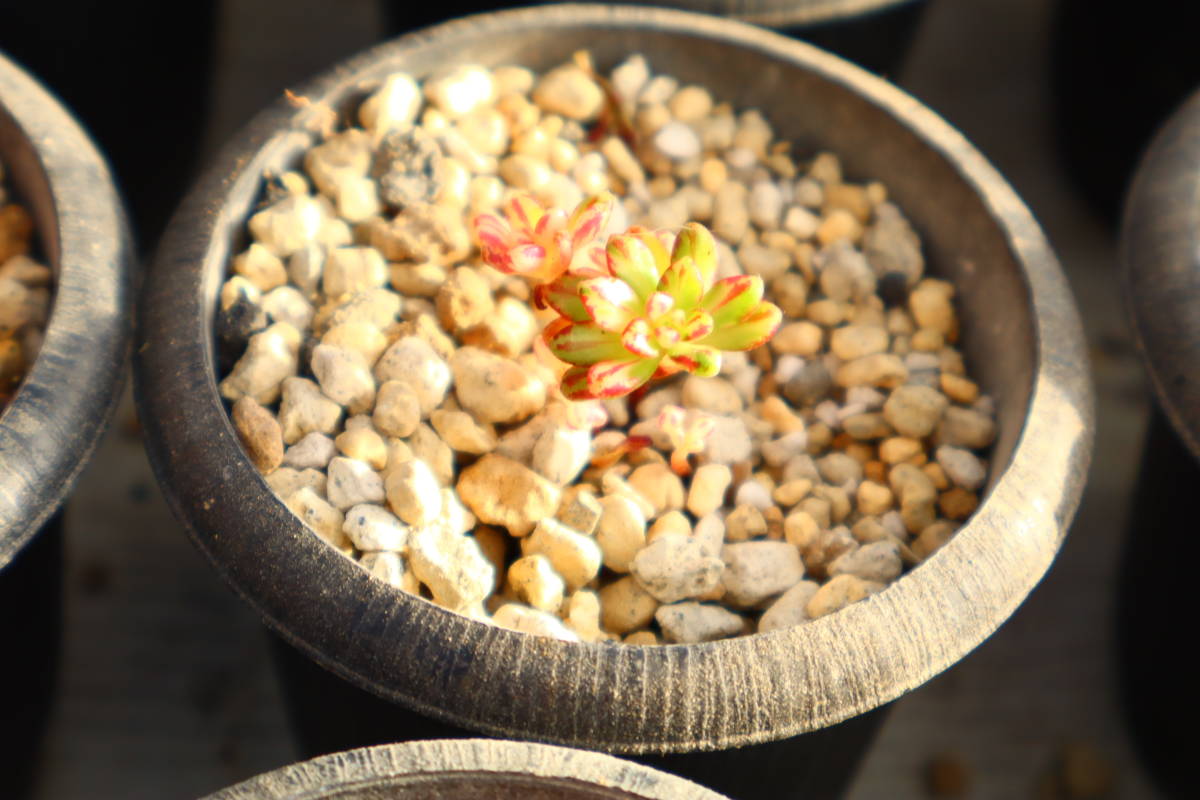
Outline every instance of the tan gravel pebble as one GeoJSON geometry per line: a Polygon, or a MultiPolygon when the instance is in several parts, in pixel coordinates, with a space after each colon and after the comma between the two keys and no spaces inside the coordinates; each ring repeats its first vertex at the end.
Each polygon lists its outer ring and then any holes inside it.
{"type": "Polygon", "coordinates": [[[284,455],[284,446],[281,428],[273,415],[249,396],[244,396],[233,405],[231,416],[236,431],[253,464],[260,473],[268,474],[281,465],[284,455]]]}
{"type": "Polygon", "coordinates": [[[456,350],[450,362],[454,377],[456,397],[463,408],[481,422],[507,424],[527,419],[543,407],[546,400],[545,385],[531,375],[514,361],[478,348],[464,347],[456,350]]]}
{"type": "Polygon", "coordinates": [[[629,485],[650,503],[653,508],[653,516],[657,516],[667,511],[683,508],[685,495],[682,480],[664,463],[651,463],[639,467],[632,472],[628,479],[629,485]]]}
{"type": "Polygon", "coordinates": [[[557,507],[560,491],[558,487],[523,465],[495,454],[487,454],[474,464],[461,472],[457,485],[457,490],[462,500],[482,522],[506,527],[513,536],[526,536],[538,521],[551,516],[557,507]]]}
{"type": "Polygon", "coordinates": [[[723,464],[706,464],[699,467],[692,476],[686,503],[687,510],[699,519],[723,506],[725,493],[732,479],[731,469],[723,464]]]}
{"type": "Polygon", "coordinates": [[[651,622],[660,603],[655,597],[644,589],[632,575],[616,579],[598,592],[601,603],[601,620],[604,628],[618,634],[624,634],[644,627],[651,622]]]}
{"type": "Polygon", "coordinates": [[[554,569],[547,557],[539,553],[523,557],[513,562],[507,572],[507,581],[518,599],[537,610],[557,614],[563,603],[567,585],[554,569]]]}
{"type": "Polygon", "coordinates": [[[809,600],[804,610],[810,619],[816,619],[839,610],[866,597],[868,588],[859,577],[849,574],[844,574],[835,577],[820,587],[809,600]]]}

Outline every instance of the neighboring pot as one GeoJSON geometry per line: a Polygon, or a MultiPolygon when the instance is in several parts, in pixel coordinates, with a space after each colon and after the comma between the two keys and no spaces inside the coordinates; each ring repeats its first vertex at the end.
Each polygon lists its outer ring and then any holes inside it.
{"type": "Polygon", "coordinates": [[[11,646],[0,662],[0,677],[9,690],[0,724],[0,769],[20,786],[29,766],[53,685],[61,620],[62,517],[52,517],[66,498],[106,426],[119,394],[130,333],[132,252],[122,204],[103,159],[75,120],[48,92],[20,68],[0,54],[0,157],[5,165],[10,190],[34,219],[39,259],[54,272],[53,304],[42,349],[9,405],[0,411],[0,639],[11,646]]]}
{"type": "Polygon", "coordinates": [[[492,800],[501,796],[529,800],[728,800],[719,795],[675,776],[609,756],[559,747],[519,742],[473,739],[469,740],[440,740],[381,746],[330,755],[263,774],[208,797],[203,800],[367,800],[384,796],[398,800],[492,800]]]}
{"type": "MultiPolygon", "coordinates": [[[[875,72],[890,74],[900,67],[927,4],[926,0],[655,0],[652,4],[717,15],[774,29],[831,51],[875,72]]],[[[617,0],[621,3],[634,3],[638,0],[617,0]]]]}
{"type": "Polygon", "coordinates": [[[1199,710],[1193,694],[1179,689],[1194,672],[1177,655],[1180,620],[1191,618],[1200,608],[1191,586],[1190,566],[1200,554],[1195,535],[1194,497],[1200,488],[1200,222],[1200,91],[1195,91],[1158,132],[1140,164],[1126,200],[1120,247],[1123,283],[1134,334],[1158,402],[1148,429],[1126,549],[1118,607],[1119,662],[1125,711],[1139,754],[1161,788],[1172,796],[1185,796],[1194,789],[1190,748],[1176,732],[1178,721],[1199,710]]]}
{"type": "Polygon", "coordinates": [[[311,100],[346,109],[387,73],[402,69],[420,76],[447,62],[520,63],[542,70],[587,47],[605,69],[630,52],[645,52],[656,70],[702,85],[739,107],[762,107],[779,134],[804,152],[825,148],[839,152],[847,174],[881,180],[923,236],[933,272],[954,280],[960,289],[964,350],[983,388],[996,398],[999,432],[987,494],[972,520],[938,553],[884,591],[858,604],[800,627],[705,644],[650,647],[589,645],[532,637],[463,617],[379,583],[307,531],[267,487],[242,451],[217,391],[212,320],[228,257],[245,245],[244,221],[259,194],[262,172],[294,164],[311,141],[306,114],[281,102],[265,111],[219,158],[172,222],[143,297],[135,378],[151,459],[175,511],[214,565],[284,638],[345,679],[438,720],[495,735],[537,739],[621,753],[682,752],[743,747],[824,728],[886,703],[947,668],[984,640],[1010,615],[1050,566],[1078,502],[1090,454],[1092,399],[1080,324],[1063,275],[1033,217],[1000,176],[958,133],[899,89],[811,46],[728,20],[659,9],[555,5],[460,20],[375,48],[337,67],[299,91],[311,100]]]}
{"type": "MultiPolygon", "coordinates": [[[[772,28],[829,50],[873,71],[888,74],[899,68],[908,49],[927,2],[923,0],[655,0],[651,2],[617,0],[617,4],[662,6],[715,15],[772,28]]],[[[384,4],[390,33],[396,35],[459,16],[521,4],[496,0],[450,0],[429,6],[418,6],[399,0],[390,0],[384,4]]]]}

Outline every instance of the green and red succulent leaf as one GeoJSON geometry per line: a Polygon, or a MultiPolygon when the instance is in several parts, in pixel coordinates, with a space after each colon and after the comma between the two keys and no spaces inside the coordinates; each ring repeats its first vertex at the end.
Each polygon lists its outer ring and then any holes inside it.
{"type": "Polygon", "coordinates": [[[569,364],[584,366],[612,360],[624,360],[632,357],[619,335],[586,323],[569,323],[547,336],[546,342],[551,352],[559,359],[569,364]]]}
{"type": "Polygon", "coordinates": [[[672,264],[687,259],[691,259],[699,274],[702,292],[711,286],[715,275],[717,264],[716,244],[712,234],[702,224],[692,222],[685,225],[676,238],[670,259],[672,264]]]}
{"type": "Polygon", "coordinates": [[[650,245],[640,236],[632,234],[619,234],[610,237],[607,247],[607,257],[609,272],[615,278],[625,283],[639,297],[646,298],[656,289],[659,279],[659,271],[656,254],[650,245]]]}
{"type": "Polygon", "coordinates": [[[586,279],[579,284],[579,296],[592,322],[601,329],[617,333],[624,331],[631,321],[639,316],[639,297],[627,282],[615,277],[586,279]]]}
{"type": "Polygon", "coordinates": [[[779,308],[768,302],[762,301],[736,323],[723,326],[714,327],[713,331],[701,339],[698,343],[713,348],[730,351],[753,349],[766,343],[778,329],[782,320],[782,313],[779,308]]]}
{"type": "Polygon", "coordinates": [[[536,308],[551,308],[563,318],[575,322],[586,322],[591,319],[580,296],[579,285],[585,278],[578,275],[565,274],[550,283],[540,285],[534,288],[533,296],[536,308]]]}

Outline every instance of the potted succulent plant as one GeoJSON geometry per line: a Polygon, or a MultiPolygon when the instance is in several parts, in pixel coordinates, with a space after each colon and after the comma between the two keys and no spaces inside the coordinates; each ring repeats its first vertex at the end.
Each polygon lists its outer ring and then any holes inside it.
{"type": "MultiPolygon", "coordinates": [[[[466,19],[365,53],[299,91],[303,109],[283,104],[269,110],[226,152],[176,214],[145,293],[136,376],[151,459],[175,509],[203,551],[285,639],[343,678],[424,715],[468,729],[624,753],[667,753],[669,768],[699,770],[718,788],[738,783],[730,759],[761,764],[779,781],[746,792],[837,791],[865,740],[837,749],[850,763],[832,764],[818,733],[886,703],[953,663],[994,631],[1049,567],[1077,501],[1089,453],[1091,406],[1078,322],[1065,282],[1035,222],[1006,184],[956,132],[893,87],[814,48],[753,28],[677,11],[564,5],[466,19]],[[847,172],[879,179],[923,236],[931,271],[945,279],[929,285],[930,299],[942,303],[953,283],[963,314],[945,335],[957,338],[997,411],[992,466],[977,509],[957,534],[913,571],[865,600],[805,624],[723,641],[628,647],[534,637],[483,622],[474,597],[449,612],[374,579],[330,546],[343,529],[328,528],[329,542],[312,535],[293,511],[322,526],[315,490],[288,506],[274,496],[240,446],[253,426],[232,427],[221,394],[273,431],[258,409],[278,398],[258,384],[236,366],[218,388],[216,337],[255,315],[251,289],[221,282],[232,256],[245,283],[276,271],[280,251],[295,256],[276,206],[314,207],[292,172],[338,116],[354,114],[365,96],[417,90],[391,74],[439,75],[465,62],[549,70],[585,47],[606,70],[635,52],[650,54],[658,68],[744,107],[763,109],[781,136],[808,150],[837,150],[847,172]],[[280,178],[260,211],[264,173],[280,178]],[[248,240],[242,223],[257,209],[255,241],[248,240]]],[[[654,287],[625,291],[604,280],[554,288],[554,281],[530,295],[563,316],[547,328],[549,349],[568,359],[585,350],[560,390],[583,398],[632,389],[673,359],[702,373],[711,371],[706,350],[677,351],[660,345],[689,341],[702,347],[717,306],[694,302],[651,348],[637,336],[641,308],[658,321],[654,287]],[[634,378],[608,385],[611,374],[634,378]]],[[[454,380],[494,387],[443,411],[445,421],[465,408],[508,425],[501,383],[527,386],[527,376],[509,370],[494,384],[478,378],[487,359],[469,351],[454,380]]],[[[403,469],[391,507],[418,526],[458,515],[453,505],[430,521],[419,498],[439,495],[434,477],[415,467],[403,469]]],[[[257,349],[294,363],[302,341],[285,326],[255,330],[257,349]]],[[[426,242],[405,238],[369,212],[356,236],[408,252],[426,242]]],[[[514,218],[507,228],[478,225],[480,245],[503,240],[498,256],[523,244],[514,218]]],[[[675,428],[680,472],[688,466],[689,439],[704,439],[704,430],[676,424],[668,411],[662,429],[675,428]]],[[[694,287],[679,286],[680,296],[705,297],[725,279],[700,271],[694,287]]],[[[315,378],[328,384],[336,353],[312,348],[315,378]]],[[[651,244],[634,236],[616,242],[640,241],[659,280],[680,260],[654,256],[651,244]]],[[[427,273],[462,288],[469,276],[432,270],[398,275],[406,286],[427,273]]],[[[465,316],[465,292],[444,299],[451,324],[465,316]]],[[[463,496],[485,523],[534,527],[534,519],[492,518],[463,496]]],[[[676,255],[705,249],[695,229],[689,229],[676,255]]],[[[479,486],[488,473],[486,454],[465,469],[479,486]]],[[[429,233],[446,252],[469,251],[469,244],[429,233]]],[[[358,253],[354,275],[377,276],[371,257],[358,253]]],[[[749,323],[761,299],[750,294],[736,321],[749,323]]],[[[398,384],[405,375],[398,353],[383,373],[398,384]]],[[[608,268],[618,276],[629,255],[609,252],[608,268]]],[[[408,141],[405,157],[424,164],[420,142],[408,141]]],[[[355,357],[346,356],[344,375],[366,375],[355,357]]],[[[888,359],[879,379],[903,384],[888,359]]],[[[371,403],[350,391],[343,402],[366,409],[371,403]]],[[[278,463],[276,451],[250,449],[266,463],[278,463]]],[[[463,66],[457,73],[475,81],[482,68],[463,66]]],[[[434,212],[425,231],[439,231],[434,212]]],[[[352,273],[339,263],[336,281],[352,273]]]]}
{"type": "Polygon", "coordinates": [[[0,618],[0,636],[11,645],[1,669],[8,684],[23,687],[12,695],[0,729],[0,762],[19,796],[54,685],[61,620],[62,534],[60,508],[106,426],[118,396],[130,330],[132,254],[123,208],[103,160],[72,116],[28,74],[0,54],[0,160],[4,174],[4,241],[0,249],[0,304],[42,302],[48,293],[52,303],[48,322],[5,306],[0,326],[5,354],[0,403],[0,602],[7,611],[0,618]],[[12,218],[28,223],[19,243],[12,242],[12,218]],[[20,370],[12,371],[14,352],[20,370]]]}

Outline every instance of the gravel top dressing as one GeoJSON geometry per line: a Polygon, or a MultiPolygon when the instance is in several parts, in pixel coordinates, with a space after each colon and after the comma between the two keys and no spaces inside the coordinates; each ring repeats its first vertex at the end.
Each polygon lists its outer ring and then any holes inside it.
{"type": "Polygon", "coordinates": [[[4,164],[0,161],[0,412],[6,406],[40,350],[51,301],[50,286],[52,282],[52,270],[29,257],[33,236],[33,220],[25,209],[10,199],[7,193],[4,164]]]}
{"type": "MultiPolygon", "coordinates": [[[[585,53],[540,76],[520,67],[456,66],[419,81],[405,74],[391,75],[343,126],[332,112],[322,143],[306,153],[302,171],[266,176],[262,203],[248,223],[253,243],[233,259],[216,322],[222,393],[247,454],[273,490],[312,531],[380,580],[470,617],[521,631],[572,640],[649,644],[704,641],[803,624],[879,591],[940,547],[975,510],[987,475],[986,452],[996,435],[992,402],[965,373],[952,284],[926,276],[920,240],[882,184],[844,178],[836,153],[795,154],[773,135],[768,109],[733,109],[704,88],[652,73],[639,54],[599,77],[585,53]],[[541,339],[554,314],[535,303],[533,283],[484,264],[472,230],[476,214],[503,215],[514,192],[527,192],[542,206],[566,211],[607,190],[618,197],[605,233],[623,233],[631,224],[677,232],[691,221],[705,224],[716,235],[717,277],[759,275],[784,319],[768,345],[722,354],[715,378],[684,374],[650,382],[627,396],[569,401],[559,386],[565,369],[541,339]]],[[[15,280],[0,256],[0,335],[8,337],[6,287],[46,292],[15,280]]],[[[0,338],[0,377],[5,369],[8,338],[0,338]]]]}

